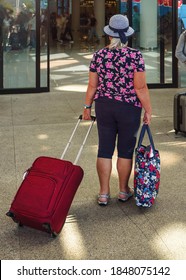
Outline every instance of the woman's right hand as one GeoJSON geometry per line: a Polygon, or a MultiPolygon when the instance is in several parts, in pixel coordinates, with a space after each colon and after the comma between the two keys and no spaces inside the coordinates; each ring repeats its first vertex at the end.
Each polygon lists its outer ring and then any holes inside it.
{"type": "Polygon", "coordinates": [[[151,113],[149,113],[145,112],[144,115],[143,120],[144,124],[150,125],[151,121],[151,113]]]}
{"type": "Polygon", "coordinates": [[[91,120],[91,109],[84,109],[83,112],[82,116],[83,120],[91,120]]]}

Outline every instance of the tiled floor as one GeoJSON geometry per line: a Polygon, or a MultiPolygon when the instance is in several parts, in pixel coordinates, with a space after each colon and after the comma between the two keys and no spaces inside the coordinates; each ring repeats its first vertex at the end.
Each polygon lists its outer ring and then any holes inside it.
{"type": "MultiPolygon", "coordinates": [[[[59,236],[54,240],[46,233],[25,227],[20,228],[5,215],[16,192],[22,180],[22,174],[32,163],[35,158],[41,155],[59,157],[66,144],[78,117],[82,112],[82,108],[88,77],[87,66],[91,54],[84,55],[82,51],[72,57],[69,53],[65,60],[67,66],[66,70],[54,66],[51,76],[52,82],[52,89],[51,93],[33,94],[20,94],[0,96],[0,140],[1,144],[0,179],[1,194],[0,199],[0,218],[1,222],[0,241],[0,258],[6,260],[27,260],[31,259],[42,260],[54,260],[58,259],[67,260],[95,259],[148,260],[175,260],[186,259],[186,191],[185,187],[186,151],[186,138],[181,134],[175,135],[173,128],[173,95],[181,89],[172,89],[150,90],[153,108],[153,117],[151,127],[156,147],[160,151],[161,159],[161,181],[159,195],[155,204],[151,209],[138,209],[133,199],[123,204],[117,201],[118,184],[115,166],[115,156],[111,182],[111,201],[108,207],[102,208],[97,205],[96,200],[98,189],[98,180],[95,166],[97,146],[97,132],[95,124],[79,162],[85,173],[83,181],[77,192],[65,224],[59,236]],[[70,65],[73,59],[73,65],[70,65]]],[[[73,160],[88,123],[83,122],[67,156],[68,160],[73,160]]],[[[133,186],[133,173],[129,184],[133,186]]]]}
{"type": "MultiPolygon", "coordinates": [[[[45,233],[40,232],[24,227],[19,229],[5,214],[8,210],[14,195],[22,179],[22,174],[37,156],[44,155],[58,157],[67,142],[70,133],[75,123],[77,117],[81,112],[83,94],[78,92],[60,92],[35,95],[0,96],[1,116],[0,136],[1,144],[1,167],[0,171],[1,189],[1,212],[0,253],[1,259],[185,259],[186,246],[185,189],[185,155],[186,143],[185,138],[180,134],[175,137],[172,122],[172,104],[173,96],[176,90],[151,91],[154,113],[154,117],[151,125],[156,146],[160,150],[162,167],[160,193],[155,205],[152,209],[145,210],[137,208],[133,199],[124,204],[118,203],[116,199],[117,193],[117,180],[115,168],[113,169],[111,199],[110,205],[104,209],[99,207],[96,202],[96,196],[98,189],[98,181],[95,166],[97,140],[96,125],[94,128],[88,141],[79,163],[85,171],[84,179],[76,195],[64,227],[60,235],[54,241],[45,233]]],[[[68,159],[73,159],[78,143],[74,143],[74,148],[69,152],[68,159]]],[[[85,131],[85,126],[81,127],[80,134],[85,131]]],[[[75,140],[80,143],[80,136],[75,140]]]]}

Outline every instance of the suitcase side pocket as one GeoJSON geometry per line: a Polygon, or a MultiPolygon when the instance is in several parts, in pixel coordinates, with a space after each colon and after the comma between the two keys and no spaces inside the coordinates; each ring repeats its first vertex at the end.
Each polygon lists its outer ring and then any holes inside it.
{"type": "Polygon", "coordinates": [[[52,176],[52,175],[39,172],[35,171],[30,171],[25,178],[22,183],[13,201],[11,208],[13,212],[31,216],[39,218],[44,218],[52,215],[52,211],[53,211],[56,200],[60,191],[60,187],[65,179],[52,176]]]}

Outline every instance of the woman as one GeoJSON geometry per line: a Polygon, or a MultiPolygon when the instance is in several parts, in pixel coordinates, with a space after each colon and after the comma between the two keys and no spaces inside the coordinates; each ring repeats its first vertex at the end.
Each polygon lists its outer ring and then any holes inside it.
{"type": "Polygon", "coordinates": [[[127,47],[128,37],[132,35],[135,31],[129,26],[128,17],[118,14],[111,17],[108,25],[104,27],[104,32],[109,36],[110,44],[106,47],[95,52],[92,60],[90,64],[89,81],[87,89],[83,114],[83,119],[90,120],[91,116],[91,107],[94,100],[97,122],[99,142],[97,162],[97,169],[100,185],[100,189],[98,197],[98,205],[107,205],[110,197],[110,187],[109,183],[112,167],[112,158],[115,148],[115,143],[117,138],[117,149],[118,153],[117,166],[119,181],[119,190],[118,199],[123,202],[128,200],[133,195],[133,191],[129,188],[128,183],[132,168],[132,159],[135,146],[137,133],[140,125],[141,113],[142,108],[144,108],[144,115],[143,120],[145,124],[150,124],[151,118],[151,103],[148,88],[146,82],[144,61],[140,51],[127,47]]]}

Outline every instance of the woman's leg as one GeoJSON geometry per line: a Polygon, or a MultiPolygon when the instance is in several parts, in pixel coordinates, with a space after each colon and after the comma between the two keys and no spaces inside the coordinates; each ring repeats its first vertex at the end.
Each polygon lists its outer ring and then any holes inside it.
{"type": "Polygon", "coordinates": [[[137,133],[140,125],[141,109],[142,108],[136,108],[132,106],[123,105],[122,111],[118,109],[118,113],[117,117],[118,121],[118,140],[117,145],[118,153],[117,168],[119,180],[119,188],[120,192],[118,198],[121,200],[126,201],[131,195],[131,190],[129,187],[129,179],[131,174],[132,168],[132,164],[133,154],[136,142],[137,133]]]}
{"type": "Polygon", "coordinates": [[[110,184],[109,186],[110,177],[112,169],[112,160],[107,158],[97,158],[97,171],[99,179],[100,185],[100,190],[99,194],[109,194],[110,192],[110,184]]]}
{"type": "Polygon", "coordinates": [[[117,163],[117,168],[119,180],[119,186],[120,192],[129,192],[130,189],[129,188],[128,184],[132,168],[132,159],[118,158],[117,163]]]}
{"type": "MultiPolygon", "coordinates": [[[[109,184],[112,168],[112,157],[114,152],[117,132],[117,129],[113,115],[112,110],[113,107],[111,102],[105,101],[101,101],[103,102],[95,102],[95,106],[97,122],[98,133],[99,143],[98,151],[97,166],[97,171],[100,184],[100,190],[99,195],[105,195],[110,193],[110,182],[109,184]]],[[[108,200],[108,196],[107,198],[103,196],[99,196],[99,201],[104,201],[108,200]]]]}

